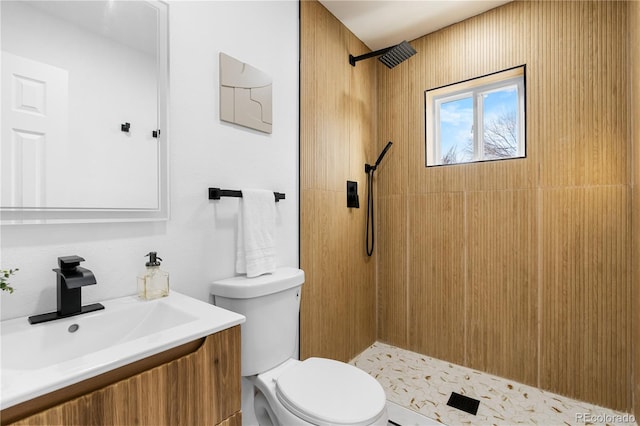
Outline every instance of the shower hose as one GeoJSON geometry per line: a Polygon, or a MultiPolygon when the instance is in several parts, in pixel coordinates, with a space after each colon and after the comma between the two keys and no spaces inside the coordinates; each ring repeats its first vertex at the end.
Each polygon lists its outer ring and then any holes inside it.
{"type": "Polygon", "coordinates": [[[371,169],[367,174],[367,183],[368,187],[367,196],[367,209],[366,232],[366,251],[368,256],[372,256],[374,247],[375,239],[374,214],[373,191],[373,175],[375,170],[371,169]]]}
{"type": "Polygon", "coordinates": [[[389,141],[377,159],[374,165],[365,164],[365,172],[367,175],[368,190],[367,201],[367,212],[366,235],[366,251],[368,256],[371,256],[373,252],[375,240],[374,208],[373,193],[373,175],[375,171],[385,155],[392,145],[393,143],[389,141]],[[369,244],[369,235],[371,235],[371,244],[369,244]],[[368,233],[371,229],[371,234],[368,233]]]}

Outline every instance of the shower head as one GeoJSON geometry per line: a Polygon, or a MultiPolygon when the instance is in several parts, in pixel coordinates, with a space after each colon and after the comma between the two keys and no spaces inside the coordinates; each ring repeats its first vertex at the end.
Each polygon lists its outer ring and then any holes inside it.
{"type": "Polygon", "coordinates": [[[367,175],[368,192],[367,190],[367,213],[366,236],[366,251],[368,256],[373,255],[375,228],[373,223],[374,215],[373,192],[373,182],[374,172],[393,143],[389,141],[378,157],[374,165],[365,164],[365,172],[367,175]],[[369,239],[369,231],[371,228],[371,239],[369,239]],[[371,246],[369,246],[369,241],[371,241],[371,246]]]}
{"type": "Polygon", "coordinates": [[[376,168],[380,163],[387,152],[390,148],[393,142],[389,141],[383,150],[380,154],[378,158],[375,163],[376,168]]]}
{"type": "Polygon", "coordinates": [[[392,145],[392,141],[389,141],[377,159],[374,165],[372,166],[368,164],[365,164],[365,173],[368,173],[376,170],[378,165],[380,164],[383,158],[392,145]]]}
{"type": "Polygon", "coordinates": [[[406,41],[400,42],[400,44],[383,49],[368,53],[355,57],[353,55],[349,55],[349,62],[353,67],[357,61],[377,56],[380,56],[379,60],[386,66],[391,69],[417,53],[413,47],[406,41]]]}
{"type": "Polygon", "coordinates": [[[406,41],[403,42],[393,47],[387,52],[382,55],[379,59],[384,65],[391,69],[409,58],[417,53],[415,49],[406,41]]]}

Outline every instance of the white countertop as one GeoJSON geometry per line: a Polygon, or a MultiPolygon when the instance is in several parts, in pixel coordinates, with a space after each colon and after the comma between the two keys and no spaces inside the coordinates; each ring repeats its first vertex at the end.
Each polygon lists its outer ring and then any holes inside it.
{"type": "Polygon", "coordinates": [[[34,325],[28,324],[28,316],[0,322],[1,339],[0,378],[0,409],[4,409],[178,346],[245,322],[244,316],[178,293],[171,290],[170,296],[146,302],[134,295],[100,302],[105,306],[103,310],[34,325]],[[78,325],[77,331],[69,332],[70,325],[78,325]]]}

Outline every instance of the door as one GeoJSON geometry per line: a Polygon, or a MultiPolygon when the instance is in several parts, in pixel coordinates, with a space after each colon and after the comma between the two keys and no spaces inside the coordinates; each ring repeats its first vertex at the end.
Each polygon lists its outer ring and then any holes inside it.
{"type": "Polygon", "coordinates": [[[2,101],[2,118],[0,162],[1,174],[0,202],[2,207],[38,208],[47,206],[47,197],[57,200],[65,200],[66,185],[57,185],[49,181],[52,177],[47,168],[64,164],[64,155],[68,138],[68,72],[63,69],[3,51],[2,58],[1,97],[2,101]]]}

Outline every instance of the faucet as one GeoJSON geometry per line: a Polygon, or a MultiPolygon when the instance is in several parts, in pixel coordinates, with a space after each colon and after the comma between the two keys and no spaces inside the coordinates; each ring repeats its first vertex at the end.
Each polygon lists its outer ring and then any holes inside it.
{"type": "Polygon", "coordinates": [[[56,273],[57,281],[57,311],[28,317],[29,323],[34,324],[72,316],[104,309],[103,305],[99,303],[83,306],[81,302],[81,287],[89,285],[93,285],[97,283],[96,279],[92,271],[78,265],[86,259],[79,256],[68,256],[58,257],[59,268],[53,269],[56,273]]]}

